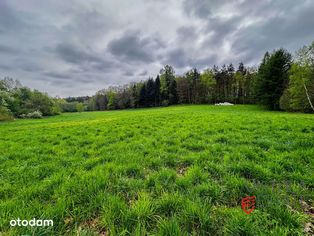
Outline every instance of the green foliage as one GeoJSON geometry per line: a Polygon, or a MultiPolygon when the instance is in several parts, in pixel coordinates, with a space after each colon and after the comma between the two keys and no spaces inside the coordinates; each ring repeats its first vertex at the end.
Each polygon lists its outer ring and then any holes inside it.
{"type": "Polygon", "coordinates": [[[42,118],[43,115],[42,112],[41,112],[37,110],[38,111],[31,112],[25,115],[26,116],[22,118],[25,118],[38,119],[42,118]]]}
{"type": "Polygon", "coordinates": [[[285,111],[292,111],[291,105],[290,103],[291,99],[291,95],[289,89],[286,89],[280,99],[280,109],[284,110],[285,111]]]}
{"type": "Polygon", "coordinates": [[[288,52],[283,49],[280,49],[273,52],[272,54],[266,53],[260,66],[258,72],[256,87],[256,93],[259,103],[265,105],[270,109],[277,110],[281,107],[279,107],[280,98],[282,95],[288,84],[288,72],[291,66],[291,56],[288,52]]]}
{"type": "Polygon", "coordinates": [[[36,90],[33,91],[32,90],[29,99],[25,101],[25,105],[26,109],[32,110],[36,110],[40,111],[44,116],[56,115],[54,113],[54,109],[55,103],[54,105],[54,100],[50,98],[47,94],[42,93],[36,90]]]}
{"type": "Polygon", "coordinates": [[[83,112],[84,110],[84,104],[82,103],[78,103],[77,102],[76,107],[77,112],[83,112]]]}
{"type": "Polygon", "coordinates": [[[57,101],[59,102],[58,103],[60,108],[62,112],[77,112],[77,107],[79,103],[80,102],[73,101],[75,102],[68,102],[62,99],[61,99],[57,101]]]}
{"type": "Polygon", "coordinates": [[[4,106],[0,106],[0,121],[5,121],[12,120],[13,118],[8,108],[4,106]]]}
{"type": "Polygon", "coordinates": [[[160,87],[161,97],[163,101],[168,101],[166,102],[170,105],[177,104],[178,102],[177,85],[175,79],[175,72],[172,66],[166,65],[160,72],[160,87]]]}
{"type": "Polygon", "coordinates": [[[314,112],[314,64],[314,41],[312,45],[301,48],[297,53],[295,62],[292,66],[290,70],[289,83],[288,87],[281,98],[280,105],[283,110],[291,111],[310,112],[314,112]]]}
{"type": "Polygon", "coordinates": [[[203,100],[202,98],[200,99],[208,103],[212,103],[213,102],[214,94],[214,88],[216,84],[214,73],[212,70],[207,69],[203,71],[200,76],[200,82],[202,90],[203,100]]]}
{"type": "Polygon", "coordinates": [[[58,116],[40,119],[21,119],[14,122],[5,122],[0,125],[0,160],[1,164],[0,193],[0,228],[3,235],[137,235],[302,235],[306,215],[299,201],[300,197],[309,204],[313,198],[314,164],[314,117],[310,114],[270,112],[255,106],[242,105],[226,107],[202,105],[194,105],[122,111],[71,113],[65,113],[58,116]],[[25,219],[37,218],[54,220],[54,226],[47,228],[10,227],[8,221],[18,218],[25,219]],[[255,194],[257,201],[256,209],[248,216],[241,210],[241,198],[255,194]]]}
{"type": "Polygon", "coordinates": [[[109,110],[116,109],[117,105],[116,93],[113,91],[109,91],[107,94],[108,98],[108,102],[107,106],[109,110]]]}
{"type": "Polygon", "coordinates": [[[188,104],[214,103],[221,102],[242,103],[242,104],[253,103],[253,91],[252,87],[254,86],[253,80],[255,79],[256,71],[254,68],[245,68],[242,62],[240,63],[239,68],[235,73],[232,63],[228,66],[224,65],[219,69],[216,65],[211,69],[207,69],[200,73],[196,68],[189,70],[184,76],[176,77],[177,87],[177,91],[179,98],[179,103],[188,104]]]}
{"type": "Polygon", "coordinates": [[[188,91],[189,103],[195,103],[193,104],[199,103],[198,98],[199,100],[199,91],[198,87],[200,83],[200,74],[196,68],[194,68],[187,72],[185,76],[187,80],[189,88],[188,87],[188,91]]]}
{"type": "Polygon", "coordinates": [[[22,87],[20,83],[11,79],[6,78],[0,81],[0,107],[3,107],[2,111],[6,111],[6,116],[11,114],[17,117],[22,117],[32,116],[33,111],[36,117],[37,114],[35,111],[39,111],[42,115],[47,116],[55,115],[60,113],[60,109],[56,101],[47,95],[36,90],[32,90],[26,87],[22,87]]]}

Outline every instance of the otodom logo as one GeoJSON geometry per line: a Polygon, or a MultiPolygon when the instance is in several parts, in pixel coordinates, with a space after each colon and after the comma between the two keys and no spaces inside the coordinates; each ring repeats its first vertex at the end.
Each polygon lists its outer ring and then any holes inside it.
{"type": "Polygon", "coordinates": [[[10,221],[10,225],[11,227],[22,226],[27,227],[25,226],[38,227],[46,227],[53,226],[53,221],[51,220],[46,220],[36,219],[34,218],[28,221],[29,220],[22,220],[19,218],[17,219],[13,219],[10,221]]]}
{"type": "Polygon", "coordinates": [[[242,209],[246,214],[250,214],[255,208],[256,197],[254,196],[247,196],[249,197],[242,198],[241,204],[242,208],[242,209]]]}

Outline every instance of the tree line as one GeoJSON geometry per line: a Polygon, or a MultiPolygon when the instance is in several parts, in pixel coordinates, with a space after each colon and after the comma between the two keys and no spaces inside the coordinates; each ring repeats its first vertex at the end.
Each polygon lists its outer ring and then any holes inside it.
{"type": "Polygon", "coordinates": [[[23,118],[40,118],[43,116],[48,116],[60,114],[61,110],[59,105],[56,99],[52,98],[45,93],[22,86],[20,82],[9,77],[0,80],[0,120],[8,120],[14,117],[23,118]]]}
{"type": "Polygon", "coordinates": [[[171,66],[166,65],[155,78],[149,78],[148,80],[110,88],[98,91],[93,97],[87,99],[83,102],[85,110],[105,110],[148,107],[173,105],[174,104],[213,104],[221,102],[228,102],[236,104],[261,104],[272,110],[296,111],[301,112],[314,112],[313,102],[314,100],[314,41],[311,45],[305,46],[296,52],[294,56],[286,50],[281,48],[272,52],[266,52],[258,68],[250,67],[246,67],[242,62],[235,68],[233,64],[223,65],[222,67],[214,66],[201,72],[196,68],[191,69],[181,76],[176,76],[174,70],[171,66]]]}
{"type": "Polygon", "coordinates": [[[241,63],[235,68],[233,64],[225,65],[219,67],[215,65],[211,68],[201,71],[196,68],[191,69],[182,75],[176,75],[173,66],[166,65],[155,78],[149,78],[145,81],[135,82],[124,85],[111,87],[98,91],[94,96],[70,97],[63,99],[50,97],[44,93],[24,87],[17,81],[6,78],[0,81],[0,120],[6,117],[33,117],[53,115],[63,112],[101,111],[108,110],[165,106],[179,104],[212,104],[222,102],[228,102],[236,104],[261,104],[272,110],[278,110],[308,112],[314,112],[313,102],[314,98],[314,42],[298,50],[294,56],[284,49],[279,49],[270,53],[266,52],[258,68],[248,67],[241,63]]]}
{"type": "MultiPolygon", "coordinates": [[[[241,62],[236,71],[232,64],[219,68],[215,65],[212,69],[208,69],[201,72],[194,68],[188,71],[182,76],[176,76],[173,67],[166,65],[155,78],[149,78],[148,80],[135,83],[131,83],[126,85],[107,88],[96,93],[94,97],[88,98],[84,101],[86,110],[105,110],[148,107],[165,106],[177,104],[197,104],[223,102],[227,101],[239,104],[243,104],[254,103],[253,92],[251,84],[256,75],[256,71],[251,68],[246,68],[241,62]]],[[[77,102],[83,97],[78,97],[76,101],[77,102]]]]}

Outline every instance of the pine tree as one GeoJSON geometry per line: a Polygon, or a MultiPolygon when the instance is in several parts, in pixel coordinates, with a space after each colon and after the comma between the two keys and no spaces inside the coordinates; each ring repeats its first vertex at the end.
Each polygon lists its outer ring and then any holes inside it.
{"type": "Polygon", "coordinates": [[[233,84],[233,95],[235,99],[236,103],[239,103],[241,99],[243,104],[244,104],[245,95],[244,86],[245,82],[246,70],[243,63],[241,63],[243,62],[239,63],[239,66],[235,74],[234,79],[235,80],[233,84]]]}
{"type": "Polygon", "coordinates": [[[169,88],[169,103],[170,105],[177,104],[178,104],[178,100],[177,85],[175,80],[173,80],[175,79],[171,80],[169,88]]]}
{"type": "Polygon", "coordinates": [[[226,100],[228,101],[232,101],[233,97],[233,93],[232,88],[234,86],[232,86],[234,82],[234,67],[232,63],[228,65],[227,70],[226,86],[227,96],[226,100]]]}
{"type": "Polygon", "coordinates": [[[149,78],[146,83],[146,105],[149,106],[154,106],[155,102],[155,84],[153,79],[151,78],[149,78]]]}
{"type": "Polygon", "coordinates": [[[160,79],[158,74],[157,77],[156,77],[154,85],[155,85],[155,106],[160,106],[160,98],[161,100],[160,95],[160,79]]]}
{"type": "Polygon", "coordinates": [[[260,103],[267,106],[269,108],[274,110],[278,110],[280,108],[279,104],[280,98],[283,94],[284,91],[288,84],[288,72],[291,66],[291,54],[287,52],[287,51],[283,49],[278,50],[273,52],[270,56],[266,53],[262,62],[259,68],[258,74],[257,89],[257,98],[260,103]]]}
{"type": "Polygon", "coordinates": [[[146,95],[147,97],[146,88],[146,83],[143,83],[140,88],[139,99],[139,103],[140,107],[146,107],[147,105],[147,99],[146,95]]]}

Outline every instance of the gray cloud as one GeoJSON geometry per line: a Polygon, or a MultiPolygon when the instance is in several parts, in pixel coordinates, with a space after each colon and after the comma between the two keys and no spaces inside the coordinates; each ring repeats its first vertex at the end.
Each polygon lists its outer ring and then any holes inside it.
{"type": "Polygon", "coordinates": [[[54,78],[59,80],[59,79],[63,80],[67,79],[69,79],[73,78],[65,73],[55,72],[46,72],[42,73],[42,74],[49,77],[54,78]]]}
{"type": "Polygon", "coordinates": [[[24,24],[23,20],[19,18],[18,14],[12,8],[9,4],[9,1],[3,0],[1,1],[0,2],[0,33],[13,31],[14,30],[20,29],[22,28],[24,24]]]}
{"type": "Polygon", "coordinates": [[[144,70],[142,71],[136,75],[140,76],[144,76],[148,75],[148,71],[146,70],[144,70]]]}
{"type": "Polygon", "coordinates": [[[212,1],[202,0],[185,0],[184,3],[184,10],[191,16],[196,16],[202,18],[207,18],[212,15],[212,8],[211,10],[212,1]]]}
{"type": "Polygon", "coordinates": [[[153,52],[159,48],[164,45],[158,39],[145,37],[140,37],[140,32],[135,31],[131,32],[125,32],[121,37],[114,39],[108,43],[108,49],[111,53],[119,58],[124,61],[129,63],[136,62],[144,62],[148,63],[154,61],[154,56],[153,52]]]}
{"type": "Polygon", "coordinates": [[[21,66],[21,67],[24,71],[31,72],[39,72],[43,69],[41,67],[35,64],[28,63],[26,64],[21,66]]]}
{"type": "Polygon", "coordinates": [[[218,56],[214,54],[212,55],[207,55],[209,56],[194,58],[196,59],[192,60],[191,65],[192,63],[192,66],[194,61],[194,65],[193,67],[204,69],[202,68],[208,68],[213,66],[218,60],[218,56]]]}
{"type": "Polygon", "coordinates": [[[95,55],[93,52],[89,52],[85,51],[80,48],[73,46],[75,45],[67,44],[58,44],[55,50],[58,55],[65,61],[70,63],[79,64],[86,62],[98,62],[102,61],[101,59],[96,56],[95,55]]]}
{"type": "Polygon", "coordinates": [[[0,45],[0,53],[13,54],[17,53],[20,51],[16,49],[8,46],[2,45],[0,45]]]}
{"type": "Polygon", "coordinates": [[[84,72],[91,71],[98,71],[103,72],[110,71],[113,67],[118,65],[114,61],[105,57],[105,56],[94,51],[89,48],[79,47],[80,46],[75,46],[72,44],[58,44],[54,50],[59,57],[66,62],[73,64],[79,67],[81,71],[79,72],[86,71],[84,72]]]}
{"type": "Polygon", "coordinates": [[[164,61],[164,64],[169,64],[175,66],[173,67],[178,67],[180,68],[185,67],[188,63],[188,54],[181,48],[177,48],[177,49],[170,51],[164,61]]]}
{"type": "Polygon", "coordinates": [[[180,40],[185,40],[187,38],[191,38],[191,37],[195,38],[197,37],[197,33],[195,28],[192,26],[183,26],[177,29],[177,34],[180,40]]]}
{"type": "Polygon", "coordinates": [[[134,72],[130,71],[126,71],[122,74],[125,76],[130,77],[134,76],[134,72]]]}
{"type": "Polygon", "coordinates": [[[23,84],[47,92],[52,95],[68,96],[83,95],[90,95],[105,87],[141,80],[148,76],[155,76],[164,64],[172,64],[179,75],[189,68],[196,67],[201,70],[214,64],[218,65],[232,63],[236,64],[241,61],[251,65],[259,63],[265,51],[281,47],[293,51],[314,39],[313,24],[314,2],[309,0],[285,0],[271,1],[249,0],[188,0],[150,1],[138,0],[130,1],[118,0],[114,1],[104,0],[85,1],[81,0],[62,0],[46,1],[30,0],[26,1],[12,0],[0,0],[0,75],[20,79],[23,84]]]}
{"type": "Polygon", "coordinates": [[[168,64],[172,65],[177,68],[192,68],[197,67],[195,68],[203,69],[212,66],[217,60],[217,55],[213,54],[208,55],[204,55],[196,57],[195,58],[190,56],[189,53],[185,52],[182,48],[177,48],[169,53],[167,58],[166,56],[166,59],[165,57],[164,64],[168,64]]]}
{"type": "Polygon", "coordinates": [[[0,63],[0,69],[5,70],[9,70],[13,69],[13,67],[5,65],[1,65],[0,63]]]}
{"type": "Polygon", "coordinates": [[[241,29],[234,34],[235,39],[232,43],[233,50],[237,53],[243,53],[243,62],[257,61],[266,51],[270,51],[277,48],[284,47],[288,48],[293,52],[304,45],[310,43],[314,38],[314,31],[310,29],[314,26],[314,19],[312,15],[314,11],[314,4],[309,4],[309,2],[305,2],[304,5],[301,5],[292,9],[286,9],[275,15],[271,18],[265,19],[260,22],[241,29]]]}
{"type": "Polygon", "coordinates": [[[231,36],[235,31],[236,33],[238,29],[242,18],[238,16],[234,16],[228,19],[225,19],[217,17],[211,18],[204,29],[204,32],[209,32],[210,36],[206,42],[203,43],[208,43],[212,45],[221,46],[224,41],[227,37],[231,36]]]}

